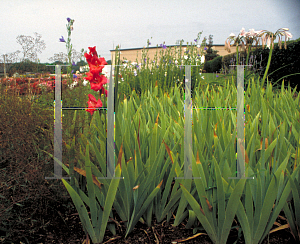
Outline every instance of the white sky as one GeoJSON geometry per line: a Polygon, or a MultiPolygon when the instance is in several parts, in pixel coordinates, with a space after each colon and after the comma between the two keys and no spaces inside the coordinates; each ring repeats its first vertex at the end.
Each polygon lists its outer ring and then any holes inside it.
{"type": "Polygon", "coordinates": [[[58,42],[61,35],[67,40],[66,18],[75,19],[73,32],[71,38],[73,46],[78,53],[83,48],[88,51],[88,47],[96,46],[97,53],[109,60],[111,49],[118,44],[123,48],[131,48],[147,46],[147,40],[152,37],[151,46],[155,46],[164,42],[168,45],[175,44],[176,40],[184,39],[184,43],[193,41],[197,36],[198,32],[203,31],[201,38],[213,34],[213,44],[223,44],[231,32],[238,34],[243,27],[248,31],[249,29],[275,31],[280,28],[285,27],[289,28],[294,40],[300,37],[300,0],[205,0],[153,0],[149,1],[143,0],[93,0],[0,0],[0,55],[14,52],[21,49],[21,45],[16,42],[17,35],[22,35],[35,37],[34,32],[40,33],[46,44],[46,48],[38,57],[42,63],[49,62],[48,58],[53,57],[55,53],[66,52],[65,43],[58,42]]]}

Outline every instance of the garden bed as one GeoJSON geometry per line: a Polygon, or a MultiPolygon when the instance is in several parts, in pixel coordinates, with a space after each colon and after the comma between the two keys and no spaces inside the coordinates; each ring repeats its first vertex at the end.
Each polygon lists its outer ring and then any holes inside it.
{"type": "MultiPolygon", "coordinates": [[[[175,144],[184,145],[176,131],[183,132],[184,125],[183,114],[183,100],[178,89],[171,89],[168,95],[159,90],[157,85],[152,91],[139,96],[133,91],[129,99],[119,100],[116,124],[116,152],[116,159],[120,154],[120,149],[123,144],[123,171],[126,164],[128,168],[140,150],[140,158],[135,163],[144,162],[140,166],[145,166],[148,161],[157,162],[156,157],[161,154],[164,162],[170,166],[165,172],[162,190],[165,188],[171,166],[171,153],[174,160],[183,163],[179,156],[183,153],[175,144]],[[147,145],[151,145],[153,151],[146,149],[147,145]],[[163,147],[163,152],[159,151],[159,147],[163,147]],[[169,129],[169,135],[164,136],[169,129]],[[170,148],[169,152],[165,144],[170,148]]],[[[54,183],[49,180],[45,182],[44,177],[48,175],[39,176],[39,180],[29,186],[40,188],[40,195],[35,197],[33,193],[25,195],[21,194],[26,188],[28,176],[16,175],[11,180],[5,192],[13,197],[10,203],[11,209],[4,221],[11,223],[9,231],[7,226],[0,226],[0,232],[4,243],[16,242],[31,243],[83,243],[85,236],[79,216],[71,199],[61,181],[54,183]],[[7,238],[3,239],[6,234],[7,238]]],[[[293,129],[286,123],[285,138],[289,140],[293,148],[297,147],[295,138],[296,134],[298,115],[295,110],[291,110],[299,97],[293,97],[288,93],[275,95],[269,85],[264,89],[264,96],[260,96],[263,90],[258,87],[253,86],[251,85],[251,97],[247,92],[245,103],[249,105],[246,112],[245,129],[245,135],[249,138],[254,134],[261,136],[266,132],[266,136],[269,140],[264,146],[269,147],[276,136],[271,137],[269,128],[265,131],[261,122],[267,120],[269,125],[274,123],[275,128],[279,127],[280,117],[284,122],[286,114],[291,114],[289,120],[295,119],[293,129]],[[259,124],[259,133],[251,130],[255,119],[259,124]],[[277,121],[270,119],[275,117],[271,111],[277,111],[277,121]],[[260,112],[261,120],[255,118],[260,112]],[[288,104],[282,108],[282,102],[288,104]],[[253,94],[258,94],[254,100],[253,94]]],[[[206,233],[204,228],[193,233],[200,224],[199,219],[194,222],[193,228],[184,229],[189,221],[188,217],[184,218],[176,228],[172,226],[175,220],[176,210],[172,211],[172,216],[168,224],[165,217],[159,224],[154,214],[151,221],[151,227],[138,221],[125,239],[125,234],[128,228],[120,216],[120,209],[113,207],[114,219],[120,224],[116,224],[116,236],[112,235],[111,231],[106,230],[103,242],[110,243],[167,243],[180,239],[185,243],[213,243],[207,235],[197,235],[197,233],[206,233]]],[[[204,152],[218,159],[222,158],[222,151],[218,150],[216,138],[220,141],[219,145],[224,153],[224,129],[220,126],[216,127],[217,122],[222,118],[224,123],[230,121],[230,112],[225,113],[216,111],[212,112],[207,122],[199,111],[193,111],[193,132],[200,138],[207,138],[209,146],[201,146],[199,138],[194,152],[195,158],[198,151],[204,154],[200,158],[202,165],[206,163],[204,152]],[[195,131],[203,125],[214,126],[215,130],[208,130],[195,131]]],[[[229,103],[233,106],[236,96],[233,92],[229,93],[225,86],[223,90],[209,92],[203,97],[201,92],[196,92],[193,98],[193,106],[204,107],[226,107],[229,103]],[[228,104],[220,104],[227,99],[220,97],[229,94],[228,104]]],[[[82,137],[77,142],[81,149],[76,151],[78,162],[77,167],[85,168],[86,139],[93,140],[88,135],[96,135],[96,129],[89,125],[75,133],[77,138],[82,137]]],[[[92,141],[91,145],[99,145],[101,156],[105,157],[105,139],[102,134],[105,129],[103,125],[103,114],[95,113],[93,118],[83,110],[84,117],[89,116],[89,120],[100,131],[97,137],[99,141],[92,141]]],[[[295,243],[290,231],[287,227],[265,236],[263,243],[276,243],[295,243]]],[[[258,137],[254,149],[248,149],[249,163],[254,169],[257,162],[262,160],[262,151],[259,147],[261,137],[258,137]]],[[[73,115],[66,115],[63,120],[64,130],[64,135],[72,136],[73,115]]],[[[78,96],[78,105],[86,104],[86,95],[83,90],[76,88],[66,95],[78,96]]],[[[236,216],[232,225],[237,226],[230,231],[228,242],[233,242],[237,239],[238,231],[241,227],[236,216]]],[[[33,118],[21,114],[23,101],[19,101],[14,107],[10,107],[11,115],[21,113],[14,117],[33,118]]],[[[39,156],[39,161],[31,163],[36,167],[47,162],[53,165],[53,161],[45,156],[39,156]]],[[[90,149],[90,160],[101,170],[101,164],[94,151],[90,149]]],[[[287,224],[284,213],[282,210],[277,217],[274,222],[282,226],[287,224]]],[[[53,93],[49,93],[47,98],[41,98],[42,102],[53,102],[53,93]]],[[[287,169],[292,173],[294,169],[293,162],[297,166],[294,153],[294,160],[291,160],[287,169]]],[[[24,120],[24,128],[20,122],[18,128],[21,132],[28,128],[28,120],[24,120]]],[[[1,169],[2,177],[9,174],[7,165],[7,170],[1,169]]],[[[163,173],[163,166],[160,161],[156,168],[163,173]]],[[[23,166],[15,165],[15,170],[29,164],[24,159],[23,166]]],[[[53,137],[53,129],[50,125],[46,130],[52,133],[49,138],[53,137]]],[[[232,128],[225,124],[225,128],[233,134],[232,128]]],[[[53,143],[46,150],[53,153],[53,143]]],[[[49,112],[48,117],[53,120],[53,113],[49,112]]],[[[77,179],[86,178],[77,173],[77,179]]],[[[157,186],[160,181],[158,179],[152,183],[157,186]]],[[[236,243],[244,243],[242,238],[236,243]]],[[[41,110],[45,109],[40,102],[41,110]]],[[[74,100],[66,100],[71,104],[74,100]]],[[[73,124],[77,126],[77,118],[73,124]]],[[[272,158],[276,163],[275,154],[272,158]]],[[[17,126],[14,131],[18,134],[17,126]]],[[[23,148],[23,155],[27,152],[23,148]]],[[[279,226],[272,226],[272,230],[279,226]]],[[[70,145],[70,140],[65,142],[70,145]]],[[[36,110],[36,114],[42,114],[36,110]]],[[[282,143],[280,136],[278,141],[282,143]]],[[[213,159],[209,158],[208,163],[213,159]]],[[[226,179],[226,175],[221,176],[226,179]]],[[[131,177],[136,180],[136,176],[131,177]]],[[[34,181],[31,176],[30,181],[34,181]]],[[[46,171],[50,174],[51,170],[46,171]]],[[[36,116],[36,125],[38,120],[36,116]]]]}

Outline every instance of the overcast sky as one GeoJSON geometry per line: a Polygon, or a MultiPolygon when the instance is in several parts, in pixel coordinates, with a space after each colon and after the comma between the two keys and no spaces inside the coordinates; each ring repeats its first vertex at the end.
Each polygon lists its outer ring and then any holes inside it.
{"type": "Polygon", "coordinates": [[[147,46],[147,39],[150,39],[151,47],[164,42],[168,45],[176,44],[176,40],[183,39],[185,44],[194,40],[197,36],[198,32],[203,31],[201,39],[212,34],[214,44],[223,44],[231,32],[238,34],[243,26],[247,31],[251,28],[258,30],[268,30],[274,32],[278,29],[284,27],[289,28],[294,40],[300,37],[300,0],[205,0],[154,0],[148,1],[142,0],[8,0],[0,0],[0,55],[14,52],[21,49],[21,45],[16,42],[17,35],[22,35],[35,37],[34,32],[40,33],[46,44],[46,48],[38,57],[42,63],[49,62],[48,58],[53,57],[55,53],[66,52],[65,43],[58,42],[61,35],[67,40],[66,18],[75,19],[73,32],[71,38],[74,49],[79,52],[83,48],[88,51],[88,47],[95,46],[99,55],[110,60],[110,50],[118,44],[123,48],[133,48],[147,46]]]}

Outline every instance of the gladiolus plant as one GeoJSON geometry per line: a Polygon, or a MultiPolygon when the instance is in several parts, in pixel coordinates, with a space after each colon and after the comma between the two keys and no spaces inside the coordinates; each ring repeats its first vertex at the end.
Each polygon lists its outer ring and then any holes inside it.
{"type": "MultiPolygon", "coordinates": [[[[89,243],[89,235],[94,243],[102,243],[107,225],[109,219],[119,183],[121,174],[121,161],[122,153],[119,157],[118,164],[115,170],[115,176],[117,179],[112,180],[109,185],[105,180],[100,183],[93,173],[95,168],[93,164],[90,160],[89,147],[90,146],[94,149],[92,144],[87,143],[86,147],[85,166],[85,170],[82,170],[75,167],[74,168],[77,172],[85,176],[87,180],[88,197],[79,189],[77,191],[67,182],[63,178],[62,180],[70,195],[74,203],[79,214],[80,219],[85,230],[88,234],[85,242],[89,243]],[[85,203],[90,207],[90,217],[85,206],[85,203]],[[107,189],[103,191],[103,183],[107,189]]],[[[84,54],[89,65],[90,71],[86,73],[87,77],[85,79],[89,81],[91,85],[91,89],[95,91],[99,91],[100,99],[102,93],[107,97],[109,92],[102,86],[107,83],[107,78],[102,74],[102,70],[107,63],[104,58],[97,56],[96,47],[89,47],[90,52],[84,54]]],[[[89,99],[88,102],[88,109],[85,110],[93,115],[95,109],[103,106],[101,99],[97,100],[92,94],[88,94],[89,99]]],[[[65,165],[61,164],[69,175],[72,167],[70,164],[70,169],[66,169],[65,165]]],[[[71,147],[75,148],[75,138],[71,147]]],[[[101,172],[98,171],[97,174],[101,172]]]]}

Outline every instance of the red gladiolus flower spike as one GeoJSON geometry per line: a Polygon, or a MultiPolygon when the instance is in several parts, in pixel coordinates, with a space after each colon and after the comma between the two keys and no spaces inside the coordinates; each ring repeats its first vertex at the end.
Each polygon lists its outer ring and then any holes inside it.
{"type": "Polygon", "coordinates": [[[107,80],[105,76],[101,74],[102,70],[107,63],[103,57],[98,58],[97,52],[96,51],[96,47],[89,47],[90,52],[89,53],[85,53],[85,56],[89,65],[90,69],[90,72],[87,72],[86,75],[87,75],[86,80],[89,80],[91,84],[91,89],[98,91],[101,89],[102,89],[103,85],[107,83],[107,80]]]}
{"type": "MultiPolygon", "coordinates": [[[[108,97],[108,91],[104,89],[103,85],[108,83],[108,81],[106,77],[101,73],[104,67],[107,63],[103,57],[99,58],[96,50],[96,46],[94,47],[89,47],[89,53],[85,53],[84,55],[89,65],[90,71],[86,73],[87,77],[85,79],[89,81],[90,81],[91,89],[95,91],[99,91],[102,90],[100,94],[104,94],[108,97]]],[[[95,109],[92,108],[101,107],[102,107],[102,103],[100,99],[97,102],[94,96],[90,94],[89,95],[89,102],[88,100],[89,107],[86,111],[90,112],[92,116],[95,109]]]]}

